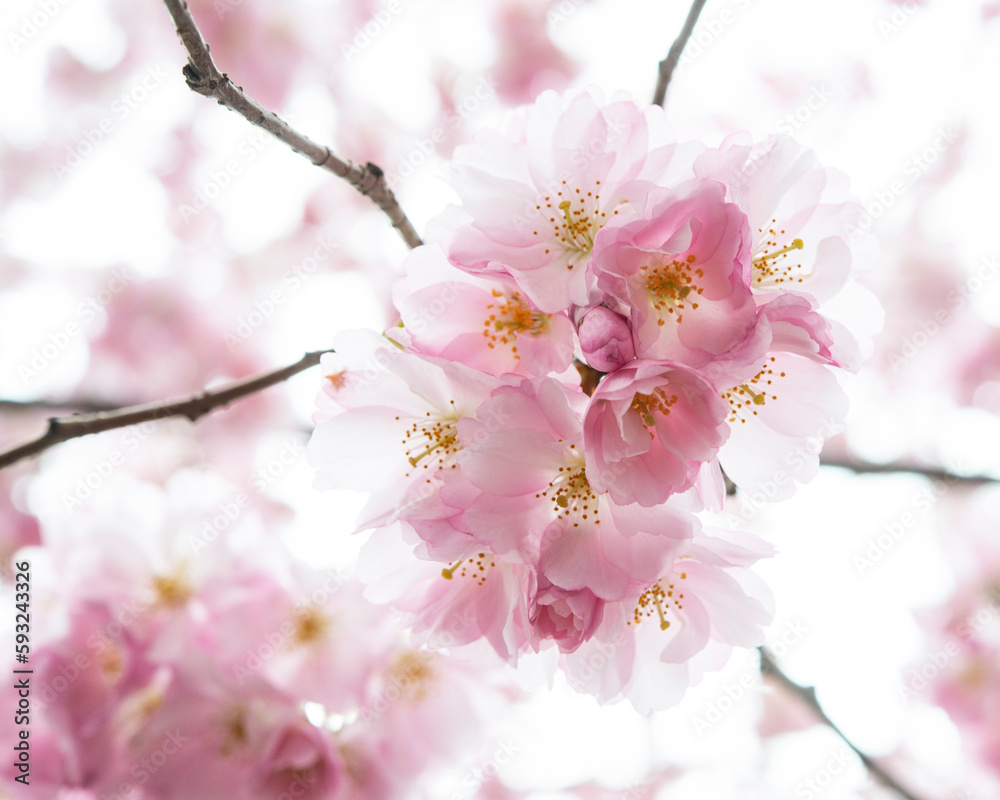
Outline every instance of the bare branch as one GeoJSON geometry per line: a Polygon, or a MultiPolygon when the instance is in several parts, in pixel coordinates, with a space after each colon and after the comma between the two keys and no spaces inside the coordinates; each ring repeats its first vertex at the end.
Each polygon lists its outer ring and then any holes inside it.
{"type": "Polygon", "coordinates": [[[72,411],[78,413],[86,413],[115,410],[123,405],[94,400],[86,399],[59,401],[48,399],[41,399],[22,401],[0,399],[0,412],[25,413],[48,411],[72,411]]]}
{"type": "Polygon", "coordinates": [[[936,480],[951,484],[959,484],[976,485],[1000,482],[1000,478],[986,475],[976,475],[966,476],[950,472],[945,469],[893,462],[878,464],[857,460],[832,456],[821,456],[820,465],[842,468],[861,474],[882,474],[905,473],[921,475],[936,480]]]}
{"type": "Polygon", "coordinates": [[[916,796],[902,786],[876,762],[853,743],[827,715],[818,702],[814,688],[802,686],[785,675],[766,648],[758,648],[760,656],[760,666],[762,674],[769,676],[785,689],[805,702],[822,722],[833,730],[859,758],[874,778],[906,800],[920,800],[916,796]]]}
{"type": "Polygon", "coordinates": [[[261,375],[233,383],[228,386],[170,402],[158,402],[93,413],[50,418],[48,430],[36,439],[0,454],[0,469],[23,459],[36,455],[53,446],[74,438],[154,420],[172,417],[185,417],[193,422],[209,412],[286,380],[302,371],[318,364],[324,352],[333,352],[328,350],[308,353],[296,363],[261,375]]]}
{"type": "Polygon", "coordinates": [[[346,181],[362,194],[370,198],[386,215],[411,249],[420,245],[422,241],[386,183],[383,170],[372,163],[360,166],[336,156],[326,147],[318,144],[293,129],[275,114],[261,106],[252,99],[225,74],[218,70],[185,0],[164,0],[189,59],[183,70],[187,85],[197,93],[216,99],[220,104],[239,114],[253,124],[265,130],[316,165],[329,171],[346,181]]]}
{"type": "Polygon", "coordinates": [[[707,0],[694,0],[690,9],[688,16],[680,33],[671,47],[666,58],[659,62],[658,79],[652,103],[663,107],[668,85],[677,66],[683,50],[692,33],[698,18],[707,0]]]}

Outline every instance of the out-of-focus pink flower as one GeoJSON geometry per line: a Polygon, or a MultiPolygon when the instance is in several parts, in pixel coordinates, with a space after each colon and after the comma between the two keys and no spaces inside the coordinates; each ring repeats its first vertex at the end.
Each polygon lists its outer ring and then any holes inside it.
{"type": "Polygon", "coordinates": [[[643,506],[656,506],[673,494],[687,490],[693,485],[703,462],[713,458],[727,437],[726,406],[713,384],[696,371],[676,362],[638,360],[606,376],[594,392],[585,416],[583,428],[588,480],[596,493],[607,491],[612,499],[621,504],[638,503],[643,506]]]}
{"type": "Polygon", "coordinates": [[[602,372],[611,372],[632,360],[635,356],[632,330],[626,318],[604,306],[595,306],[584,314],[578,324],[577,330],[583,355],[589,365],[602,372]]]}

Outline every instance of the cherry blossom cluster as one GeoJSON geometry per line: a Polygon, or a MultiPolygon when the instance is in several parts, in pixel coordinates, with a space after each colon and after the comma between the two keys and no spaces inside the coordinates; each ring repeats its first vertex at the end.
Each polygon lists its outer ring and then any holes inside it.
{"type": "Polygon", "coordinates": [[[571,683],[605,701],[627,698],[640,710],[670,705],[704,669],[720,666],[732,646],[758,645],[770,614],[767,590],[748,568],[771,548],[751,535],[715,529],[703,517],[724,507],[724,473],[738,488],[784,498],[816,472],[818,448],[802,445],[837,430],[848,405],[836,373],[857,367],[861,348],[837,317],[836,299],[858,265],[843,229],[856,212],[844,181],[789,138],[754,144],[739,134],[714,147],[673,139],[661,109],[586,92],[565,97],[549,92],[516,113],[505,132],[486,131],[454,153],[454,185],[462,201],[432,223],[433,242],[411,252],[393,294],[401,322],[385,334],[341,333],[323,364],[325,374],[310,451],[319,486],[371,492],[359,526],[376,530],[368,546],[385,565],[395,544],[414,552],[383,575],[379,591],[409,614],[415,631],[433,645],[442,630],[459,627],[468,643],[482,638],[504,659],[554,646],[571,683]]]}
{"type": "MultiPolygon", "coordinates": [[[[364,601],[359,582],[335,569],[314,569],[295,559],[273,535],[273,521],[247,508],[222,537],[204,537],[214,511],[231,503],[234,487],[207,471],[180,472],[166,489],[133,479],[126,493],[84,512],[49,521],[43,529],[43,547],[22,547],[19,554],[33,565],[35,607],[42,608],[31,639],[31,768],[28,782],[37,797],[74,797],[110,800],[241,798],[403,798],[435,768],[476,758],[485,720],[513,697],[484,672],[445,655],[409,646],[386,608],[364,601]]],[[[0,768],[0,783],[11,788],[20,774],[16,757],[0,768]]],[[[9,741],[19,740],[13,713],[0,726],[9,741]]],[[[18,688],[9,680],[3,701],[16,708],[18,688]]]]}

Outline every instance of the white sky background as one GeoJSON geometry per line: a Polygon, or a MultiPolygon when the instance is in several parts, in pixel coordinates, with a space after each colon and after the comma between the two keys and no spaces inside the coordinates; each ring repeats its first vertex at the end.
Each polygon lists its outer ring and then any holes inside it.
{"type": "MultiPolygon", "coordinates": [[[[935,197],[922,221],[924,234],[947,249],[971,275],[983,256],[999,255],[996,188],[1000,155],[1000,25],[983,26],[980,1],[940,0],[900,7],[897,27],[884,0],[709,0],[689,51],[692,61],[676,73],[666,104],[680,136],[716,143],[728,132],[747,128],[758,138],[785,128],[850,177],[856,193],[870,203],[933,145],[942,129],[965,129],[964,169],[935,197]]],[[[815,683],[828,712],[860,746],[876,757],[906,747],[924,764],[929,776],[902,775],[916,788],[935,775],[952,800],[973,788],[961,765],[956,730],[940,710],[901,700],[896,688],[905,667],[926,657],[925,643],[912,611],[941,602],[952,588],[933,512],[923,516],[873,569],[860,573],[854,562],[931,484],[916,477],[859,478],[827,469],[790,501],[764,509],[747,525],[777,543],[781,553],[761,569],[774,589],[778,607],[772,642],[790,629],[804,630],[781,661],[799,682],[815,683]]],[[[125,263],[144,278],[168,275],[172,267],[168,199],[147,169],[147,143],[165,123],[196,108],[206,171],[254,132],[243,121],[189,92],[180,80],[180,48],[166,79],[67,182],[45,185],[0,210],[0,278],[7,258],[29,263],[37,281],[0,294],[0,397],[60,396],[70,391],[88,367],[85,343],[80,339],[31,387],[18,379],[14,365],[73,313],[79,298],[66,279],[69,272],[125,263]]],[[[704,738],[696,736],[691,721],[754,665],[754,655],[742,653],[672,711],[642,719],[623,706],[601,709],[558,684],[502,725],[522,752],[503,772],[514,785],[551,787],[592,777],[621,787],[670,762],[703,767],[661,797],[795,797],[801,781],[823,770],[839,742],[822,729],[758,744],[751,735],[759,700],[748,695],[704,738]],[[771,793],[756,794],[755,781],[766,781],[771,793]]],[[[365,48],[348,75],[360,97],[420,138],[433,121],[437,101],[429,85],[434,61],[443,57],[462,66],[472,86],[492,58],[485,18],[474,3],[414,0],[365,48]]],[[[873,461],[917,453],[1000,474],[1000,423],[985,412],[956,409],[951,401],[931,394],[889,406],[877,376],[863,373],[852,384],[851,446],[873,461]]],[[[586,65],[576,87],[591,84],[651,97],[656,67],[683,23],[687,2],[604,0],[584,5],[562,4],[569,13],[551,28],[557,42],[586,65]]],[[[16,147],[45,138],[52,125],[86,125],[71,105],[59,121],[41,92],[48,50],[61,44],[94,66],[113,66],[126,33],[108,25],[101,0],[70,0],[22,53],[0,41],[0,132],[16,147]]],[[[317,291],[295,298],[268,327],[267,349],[278,365],[324,345],[338,328],[385,325],[379,298],[364,277],[342,272],[324,278],[317,291]]],[[[277,214],[242,190],[220,198],[226,237],[235,254],[252,252],[287,232],[301,213],[301,205],[277,214]]],[[[309,521],[338,512],[342,533],[350,529],[357,498],[317,496],[302,464],[273,489],[302,512],[289,534],[298,553],[317,553],[309,521]]],[[[434,159],[402,184],[399,194],[418,230],[451,199],[441,159],[434,159]]],[[[329,179],[320,172],[291,168],[279,146],[270,146],[241,181],[302,196],[329,179]]],[[[281,112],[307,132],[350,117],[351,109],[334,109],[318,88],[302,87],[281,112]]],[[[906,191],[875,225],[887,256],[895,252],[916,195],[906,191]]],[[[360,232],[378,260],[397,262],[404,250],[377,222],[360,232]]],[[[857,765],[829,785],[823,797],[860,797],[867,778],[857,765]]],[[[40,3],[7,0],[0,11],[0,32],[15,29],[40,3]]],[[[1000,324],[1000,291],[988,285],[972,304],[976,313],[1000,324]]],[[[356,541],[339,546],[342,536],[320,543],[324,559],[343,562],[354,556],[356,541]]],[[[315,392],[313,379],[303,375],[292,383],[305,420],[315,392]]],[[[498,119],[500,107],[486,103],[472,118],[481,125],[498,119]]],[[[165,11],[150,1],[147,24],[170,26],[165,11]]],[[[226,19],[239,25],[239,6],[226,19]]]]}

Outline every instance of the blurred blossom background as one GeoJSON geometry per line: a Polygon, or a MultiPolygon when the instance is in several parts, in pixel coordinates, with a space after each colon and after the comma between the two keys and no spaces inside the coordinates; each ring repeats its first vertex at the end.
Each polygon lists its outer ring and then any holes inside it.
{"type": "MultiPolygon", "coordinates": [[[[830,465],[786,502],[737,494],[725,509],[734,524],[775,544],[778,554],[758,567],[777,597],[768,643],[788,675],[815,688],[822,707],[852,741],[923,798],[967,799],[1000,797],[1000,446],[1000,150],[1000,4],[983,0],[847,0],[824,4],[774,0],[708,0],[669,89],[665,106],[678,137],[716,145],[733,131],[791,135],[848,176],[881,248],[876,268],[860,277],[883,307],[861,294],[847,295],[844,310],[873,341],[864,369],[846,384],[853,403],[846,431],[825,443],[829,460],[916,466],[931,472],[864,473],[830,465]]],[[[187,89],[180,71],[187,59],[164,7],[153,0],[7,0],[0,16],[0,449],[40,434],[52,410],[87,410],[178,397],[295,361],[349,327],[383,330],[397,321],[388,293],[408,249],[368,200],[237,116],[187,89]]],[[[371,0],[192,0],[189,4],[219,66],[254,98],[345,159],[378,164],[419,232],[451,201],[448,160],[454,147],[544,90],[594,86],[648,101],[662,60],[688,14],[688,3],[645,0],[371,0]]],[[[314,369],[197,422],[169,419],[71,441],[0,472],[0,531],[5,607],[13,607],[12,561],[31,559],[34,648],[83,626],[73,604],[78,597],[125,598],[143,570],[156,572],[182,549],[205,587],[232,572],[271,579],[290,598],[327,574],[352,575],[363,535],[349,535],[365,498],[350,492],[316,492],[304,454],[320,375],[314,369]]],[[[449,720],[449,741],[414,751],[398,777],[400,797],[573,798],[895,798],[873,781],[858,758],[797,700],[761,676],[755,651],[739,651],[673,709],[642,717],[625,704],[604,707],[570,689],[542,657],[491,673],[453,664],[455,687],[471,683],[468,731],[449,720]]],[[[358,610],[336,647],[372,663],[398,664],[384,617],[358,610]]],[[[322,675],[299,663],[282,667],[286,687],[311,674],[322,695],[322,675]]],[[[213,624],[222,632],[247,622],[219,606],[213,624]]],[[[446,715],[408,722],[418,739],[446,715]]],[[[377,761],[372,743],[354,742],[352,752],[377,761]]],[[[6,776],[0,796],[29,796],[6,776]]],[[[13,611],[1,620],[13,642],[13,611]]],[[[383,765],[407,761],[382,751],[383,765]]]]}

